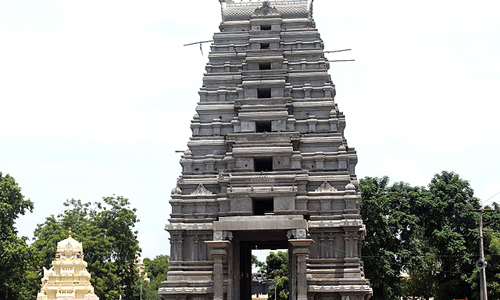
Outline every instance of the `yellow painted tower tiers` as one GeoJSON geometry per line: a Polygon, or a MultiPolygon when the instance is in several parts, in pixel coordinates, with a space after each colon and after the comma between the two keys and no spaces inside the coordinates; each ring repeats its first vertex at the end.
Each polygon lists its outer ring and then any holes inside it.
{"type": "Polygon", "coordinates": [[[71,229],[70,229],[68,238],[58,243],[55,258],[52,264],[53,266],[48,270],[44,268],[44,275],[42,279],[42,286],[40,292],[38,293],[37,300],[100,300],[94,293],[94,289],[90,282],[91,274],[86,270],[87,264],[84,260],[83,245],[71,237],[71,229]]]}

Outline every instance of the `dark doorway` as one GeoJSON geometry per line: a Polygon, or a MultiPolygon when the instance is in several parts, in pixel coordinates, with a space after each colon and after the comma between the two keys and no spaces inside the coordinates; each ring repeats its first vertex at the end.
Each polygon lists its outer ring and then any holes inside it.
{"type": "MultiPolygon", "coordinates": [[[[255,281],[258,277],[252,270],[252,255],[255,250],[268,250],[268,252],[272,251],[276,253],[279,251],[288,253],[288,242],[285,240],[278,240],[274,241],[258,241],[240,242],[240,300],[251,300],[253,295],[260,294],[263,287],[258,287],[255,281]]],[[[272,292],[272,297],[274,300],[274,278],[261,279],[268,282],[260,283],[266,285],[266,289],[270,289],[272,292]]],[[[280,290],[279,287],[275,294],[279,295],[280,290]]],[[[287,273],[283,276],[290,277],[287,273]]]]}
{"type": "Polygon", "coordinates": [[[254,158],[254,171],[257,172],[269,172],[273,171],[273,162],[272,157],[266,157],[262,158],[254,158]]]}
{"type": "Polygon", "coordinates": [[[271,70],[272,68],[271,63],[267,62],[261,62],[263,63],[259,63],[259,70],[271,70]]]}
{"type": "Polygon", "coordinates": [[[258,88],[257,90],[258,98],[271,98],[271,88],[258,88]]]}
{"type": "Polygon", "coordinates": [[[253,210],[253,215],[264,215],[269,214],[274,212],[274,199],[272,198],[254,198],[253,200],[252,198],[253,210]]]}
{"type": "Polygon", "coordinates": [[[272,130],[272,122],[270,121],[257,121],[256,124],[256,132],[258,133],[271,132],[272,130]]]}

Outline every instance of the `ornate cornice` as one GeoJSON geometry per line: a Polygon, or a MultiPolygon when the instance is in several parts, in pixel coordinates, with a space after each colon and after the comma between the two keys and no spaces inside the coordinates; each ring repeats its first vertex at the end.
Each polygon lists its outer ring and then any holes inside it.
{"type": "Polygon", "coordinates": [[[313,0],[276,0],[272,1],[246,0],[242,1],[224,0],[220,0],[222,17],[223,21],[247,20],[253,16],[279,16],[283,18],[312,18],[313,0]]]}

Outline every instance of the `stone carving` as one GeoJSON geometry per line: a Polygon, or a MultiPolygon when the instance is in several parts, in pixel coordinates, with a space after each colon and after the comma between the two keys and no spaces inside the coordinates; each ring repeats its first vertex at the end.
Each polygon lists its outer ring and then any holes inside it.
{"type": "Polygon", "coordinates": [[[222,231],[214,231],[214,240],[217,241],[221,241],[222,239],[222,235],[223,237],[222,231]]]}
{"type": "Polygon", "coordinates": [[[233,238],[232,232],[230,231],[214,231],[213,238],[216,241],[228,240],[232,240],[233,238]]]}
{"type": "Polygon", "coordinates": [[[178,195],[182,195],[182,191],[177,185],[173,190],[172,188],[171,195],[173,196],[178,195]]]}
{"type": "Polygon", "coordinates": [[[264,3],[263,1],[263,5],[261,8],[257,8],[254,13],[253,15],[256,16],[262,16],[275,15],[279,15],[279,11],[275,8],[277,7],[271,7],[269,3],[269,1],[265,1],[264,3]]]}
{"type": "Polygon", "coordinates": [[[195,191],[192,192],[191,195],[196,196],[208,196],[213,195],[213,193],[204,187],[204,185],[200,183],[195,191]]]}
{"type": "Polygon", "coordinates": [[[328,193],[337,192],[338,190],[331,185],[326,181],[325,181],[313,192],[318,193],[328,193]]]}
{"type": "Polygon", "coordinates": [[[254,177],[250,180],[253,182],[274,182],[274,178],[270,176],[264,175],[259,175],[254,177]]]}
{"type": "Polygon", "coordinates": [[[306,239],[307,237],[307,231],[304,229],[295,229],[293,230],[289,230],[287,234],[287,238],[290,239],[294,238],[295,239],[306,239]]]}
{"type": "Polygon", "coordinates": [[[346,185],[345,189],[348,191],[355,191],[356,189],[356,187],[351,183],[350,183],[346,185]]]}
{"type": "Polygon", "coordinates": [[[314,0],[310,0],[309,13],[309,17],[312,18],[313,18],[313,8],[314,0]]]}

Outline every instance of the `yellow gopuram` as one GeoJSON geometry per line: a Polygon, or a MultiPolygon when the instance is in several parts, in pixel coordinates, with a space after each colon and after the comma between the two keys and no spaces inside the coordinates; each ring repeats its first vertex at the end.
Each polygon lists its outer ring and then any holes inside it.
{"type": "Polygon", "coordinates": [[[91,274],[86,270],[87,264],[84,260],[83,248],[82,244],[71,237],[71,229],[68,238],[58,243],[55,258],[52,264],[53,266],[48,270],[44,268],[44,275],[42,279],[42,286],[40,292],[38,293],[37,300],[100,300],[94,293],[94,289],[90,282],[91,274]]]}

